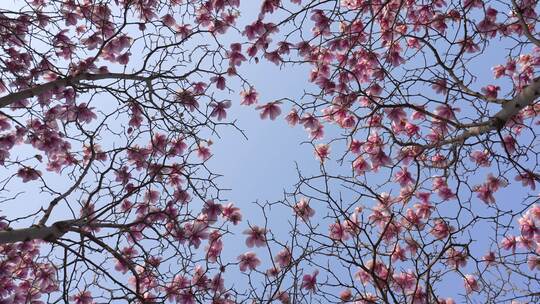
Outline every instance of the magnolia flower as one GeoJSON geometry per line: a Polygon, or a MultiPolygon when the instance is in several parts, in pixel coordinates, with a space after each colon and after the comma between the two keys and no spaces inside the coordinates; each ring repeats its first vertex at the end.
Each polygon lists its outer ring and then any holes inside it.
{"type": "Polygon", "coordinates": [[[411,175],[408,171],[406,167],[403,167],[402,169],[395,174],[395,181],[397,182],[403,187],[408,185],[414,183],[414,180],[411,175]]]}
{"type": "Polygon", "coordinates": [[[93,300],[91,293],[88,291],[82,291],[75,295],[70,297],[70,300],[74,302],[76,304],[90,304],[94,303],[93,300]]]}
{"type": "Polygon", "coordinates": [[[490,99],[494,99],[497,98],[498,92],[500,91],[500,87],[499,86],[491,85],[486,85],[488,86],[484,87],[481,89],[485,96],[490,99]]]}
{"type": "Polygon", "coordinates": [[[331,223],[329,227],[329,237],[334,240],[337,241],[345,241],[349,239],[349,234],[345,227],[340,223],[331,223]]]}
{"type": "Polygon", "coordinates": [[[311,274],[306,274],[304,275],[302,280],[301,287],[303,289],[305,289],[311,292],[315,292],[316,291],[317,279],[319,272],[320,271],[316,270],[311,274]]]}
{"type": "Polygon", "coordinates": [[[222,208],[222,216],[224,217],[234,225],[237,225],[242,219],[242,215],[239,208],[235,207],[233,203],[229,203],[229,204],[222,208]]]}
{"type": "Polygon", "coordinates": [[[452,232],[453,228],[447,224],[444,220],[440,219],[436,219],[435,222],[434,226],[431,231],[431,233],[435,238],[440,240],[446,238],[452,232]]]}
{"type": "Polygon", "coordinates": [[[371,168],[370,164],[361,156],[358,156],[353,162],[352,164],[354,171],[357,175],[360,175],[370,170],[371,168]]]}
{"type": "Polygon", "coordinates": [[[208,147],[204,146],[199,146],[199,148],[197,150],[197,155],[204,161],[208,160],[209,159],[211,155],[210,150],[208,147]]]}
{"type": "Polygon", "coordinates": [[[517,244],[517,240],[515,236],[506,236],[501,242],[501,248],[505,250],[511,250],[514,252],[515,252],[517,244]]]}
{"type": "Polygon", "coordinates": [[[534,255],[530,255],[527,262],[529,268],[531,271],[536,270],[540,270],[540,256],[534,255]]]}
{"type": "Polygon", "coordinates": [[[309,201],[305,198],[301,198],[299,202],[293,207],[294,213],[304,221],[306,221],[315,214],[315,210],[310,207],[309,205],[309,201]]]}
{"type": "Polygon", "coordinates": [[[292,257],[290,250],[287,248],[285,248],[282,250],[275,256],[274,261],[281,267],[285,267],[289,265],[291,263],[292,257]]]}
{"type": "Polygon", "coordinates": [[[261,262],[254,252],[248,252],[238,256],[239,264],[240,271],[244,272],[248,269],[251,270],[255,270],[257,266],[258,266],[262,263],[261,262]]]}
{"type": "Polygon", "coordinates": [[[221,90],[224,90],[226,86],[226,81],[224,77],[220,75],[219,76],[215,76],[210,78],[210,81],[213,83],[215,83],[217,88],[221,90]]]}
{"type": "Polygon", "coordinates": [[[210,107],[214,108],[213,109],[210,114],[211,117],[217,117],[217,120],[220,121],[226,118],[227,115],[225,110],[231,107],[231,102],[229,101],[223,101],[221,102],[216,102],[210,103],[210,107]]]}
{"type": "Polygon", "coordinates": [[[30,181],[39,179],[41,176],[41,172],[38,170],[32,168],[26,167],[22,167],[24,168],[19,169],[17,173],[17,177],[18,175],[22,180],[25,183],[30,181]]]}
{"type": "Polygon", "coordinates": [[[241,105],[246,105],[248,106],[256,103],[258,98],[258,94],[252,86],[249,90],[241,92],[242,102],[241,100],[241,105]]]}
{"type": "Polygon", "coordinates": [[[242,233],[248,236],[245,242],[247,247],[251,248],[254,247],[263,247],[266,243],[266,230],[263,228],[257,226],[253,226],[248,229],[242,233]]]}
{"type": "Polygon", "coordinates": [[[296,109],[292,109],[287,115],[285,118],[285,119],[290,126],[294,126],[298,123],[300,122],[300,118],[296,109]]]}
{"type": "Polygon", "coordinates": [[[315,148],[315,154],[318,159],[322,162],[327,158],[330,153],[330,146],[326,144],[318,144],[315,148]]]}
{"type": "Polygon", "coordinates": [[[468,294],[473,292],[475,291],[479,291],[480,287],[478,283],[476,278],[472,275],[471,274],[467,274],[464,278],[464,285],[465,289],[468,294]]]}
{"type": "Polygon", "coordinates": [[[271,118],[269,119],[274,120],[281,114],[281,108],[280,110],[279,104],[281,104],[281,102],[277,101],[273,101],[275,102],[270,102],[264,105],[258,106],[257,105],[256,109],[261,111],[260,115],[261,119],[271,118]]]}

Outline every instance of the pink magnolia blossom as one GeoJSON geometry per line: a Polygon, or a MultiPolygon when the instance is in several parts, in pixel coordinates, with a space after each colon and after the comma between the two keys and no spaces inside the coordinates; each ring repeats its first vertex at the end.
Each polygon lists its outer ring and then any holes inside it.
{"type": "Polygon", "coordinates": [[[207,222],[211,223],[215,223],[218,219],[218,216],[222,214],[223,210],[223,206],[220,204],[216,203],[212,200],[207,200],[209,201],[206,201],[201,211],[201,215],[202,213],[205,217],[204,218],[207,222]]]}
{"type": "Polygon", "coordinates": [[[417,280],[415,276],[412,272],[399,272],[401,273],[397,273],[392,276],[393,282],[396,285],[402,290],[414,290],[415,285],[417,280]]]}
{"type": "Polygon", "coordinates": [[[131,53],[127,52],[126,53],[119,55],[116,59],[116,60],[119,64],[126,65],[128,64],[131,53]]]}
{"type": "Polygon", "coordinates": [[[220,75],[219,76],[215,76],[210,78],[210,81],[213,83],[215,83],[217,89],[224,90],[226,86],[226,81],[224,77],[220,75]]]}
{"type": "Polygon", "coordinates": [[[168,14],[165,14],[161,19],[166,26],[171,27],[175,26],[176,25],[176,21],[172,15],[168,14]]]}
{"type": "Polygon", "coordinates": [[[471,154],[471,160],[475,161],[479,166],[483,167],[487,167],[490,165],[489,156],[490,156],[489,151],[485,150],[483,151],[473,151],[471,154]]]}
{"type": "Polygon", "coordinates": [[[269,61],[277,65],[279,65],[283,60],[278,50],[270,52],[265,52],[264,57],[269,61]]]}
{"type": "Polygon", "coordinates": [[[311,130],[317,129],[319,127],[320,123],[317,117],[316,117],[311,114],[307,113],[305,114],[304,114],[300,120],[300,123],[303,124],[304,128],[311,130]]]}
{"type": "Polygon", "coordinates": [[[145,202],[154,203],[156,203],[158,200],[160,196],[160,194],[158,191],[150,189],[151,190],[146,191],[144,198],[145,202]]]}
{"type": "Polygon", "coordinates": [[[361,156],[359,156],[354,160],[352,165],[355,172],[358,175],[364,174],[365,172],[370,171],[371,167],[369,163],[361,156]]]}
{"type": "Polygon", "coordinates": [[[211,117],[217,117],[217,120],[220,121],[226,118],[227,114],[225,110],[231,107],[231,102],[229,101],[223,101],[221,102],[215,102],[210,104],[210,108],[211,106],[213,108],[210,114],[211,117]]]}
{"type": "Polygon", "coordinates": [[[281,267],[288,267],[292,260],[292,256],[290,250],[287,248],[285,248],[282,250],[275,256],[274,261],[281,267]]]}
{"type": "Polygon", "coordinates": [[[505,187],[509,184],[504,180],[496,177],[491,174],[488,174],[486,185],[493,191],[497,191],[501,188],[505,187]]]}
{"type": "Polygon", "coordinates": [[[486,262],[487,266],[492,266],[490,265],[494,264],[496,257],[494,252],[490,251],[485,255],[483,257],[483,261],[486,262]]]}
{"type": "Polygon", "coordinates": [[[315,210],[309,206],[309,202],[306,198],[302,197],[296,204],[293,208],[295,214],[299,217],[304,221],[308,221],[309,219],[315,215],[315,210]]]}
{"type": "Polygon", "coordinates": [[[27,182],[39,179],[41,176],[41,172],[38,170],[32,168],[26,167],[22,167],[24,168],[19,169],[17,173],[17,177],[18,175],[22,180],[24,183],[28,183],[27,182]]]}
{"type": "Polygon", "coordinates": [[[497,65],[493,67],[492,70],[495,78],[499,78],[505,75],[506,71],[505,66],[503,65],[497,65]]]}
{"type": "Polygon", "coordinates": [[[481,199],[484,203],[489,204],[495,204],[495,198],[493,194],[493,189],[488,185],[485,184],[474,187],[473,191],[477,192],[477,197],[481,199]]]}
{"type": "Polygon", "coordinates": [[[435,208],[433,205],[426,201],[424,201],[413,205],[414,209],[415,208],[418,215],[420,217],[424,219],[428,219],[431,216],[432,212],[435,208]]]}
{"type": "Polygon", "coordinates": [[[186,236],[189,241],[190,245],[194,246],[197,249],[200,245],[202,240],[206,240],[209,236],[208,229],[208,224],[203,221],[198,220],[194,220],[194,221],[184,224],[184,229],[186,233],[186,236]]]}
{"type": "Polygon", "coordinates": [[[498,92],[500,91],[500,87],[499,86],[491,85],[487,85],[487,86],[482,88],[482,91],[488,99],[489,98],[493,99],[497,98],[498,92]]]}
{"type": "Polygon", "coordinates": [[[341,301],[346,302],[350,301],[352,298],[352,291],[349,289],[345,289],[340,292],[339,297],[341,301]]]}
{"type": "Polygon", "coordinates": [[[223,207],[222,214],[226,219],[235,225],[236,225],[242,220],[242,216],[239,208],[235,207],[233,203],[230,203],[223,207]]]}
{"type": "Polygon", "coordinates": [[[321,125],[318,125],[315,129],[311,129],[309,134],[311,139],[314,140],[318,140],[323,138],[324,136],[324,127],[321,123],[321,125]]]}
{"type": "Polygon", "coordinates": [[[509,154],[513,154],[516,150],[516,143],[517,143],[514,137],[510,135],[505,135],[503,138],[503,147],[507,150],[509,154]]]}
{"type": "Polygon", "coordinates": [[[446,80],[442,79],[439,79],[435,80],[432,86],[436,93],[441,94],[446,94],[447,90],[447,85],[446,80]]]}
{"type": "Polygon", "coordinates": [[[329,227],[329,237],[334,240],[337,241],[345,241],[349,239],[349,234],[345,227],[340,223],[331,223],[329,227]]]}
{"type": "Polygon", "coordinates": [[[315,154],[318,159],[322,162],[329,156],[330,152],[330,146],[326,144],[320,144],[315,147],[315,154]]]}
{"type": "Polygon", "coordinates": [[[90,304],[94,303],[93,300],[93,298],[90,292],[88,291],[83,291],[69,298],[76,304],[90,304]]]}
{"type": "Polygon", "coordinates": [[[353,139],[349,144],[349,151],[350,151],[355,154],[360,154],[362,146],[362,142],[359,141],[355,139],[353,139]]]}
{"type": "Polygon", "coordinates": [[[536,176],[533,174],[529,172],[523,172],[516,176],[515,179],[517,181],[521,181],[522,185],[524,186],[528,186],[533,190],[537,189],[536,188],[536,176]]]}
{"type": "Polygon", "coordinates": [[[524,216],[518,219],[518,222],[520,226],[521,235],[530,239],[540,232],[540,228],[538,227],[537,227],[536,223],[532,217],[527,214],[524,215],[524,216]]]}
{"type": "Polygon", "coordinates": [[[283,304],[289,304],[290,302],[290,297],[288,293],[283,291],[278,291],[276,295],[276,299],[280,301],[283,304]]]}
{"type": "Polygon", "coordinates": [[[406,167],[403,167],[402,169],[395,174],[395,181],[397,182],[403,187],[408,185],[414,183],[414,180],[411,175],[408,171],[406,167]]]}
{"type": "Polygon", "coordinates": [[[528,258],[527,263],[528,266],[531,271],[533,270],[540,271],[540,256],[532,255],[531,254],[528,258]]]}
{"type": "Polygon", "coordinates": [[[253,87],[252,86],[249,90],[241,92],[242,102],[241,100],[241,105],[246,105],[248,106],[257,103],[258,97],[259,94],[257,93],[253,87]]]}
{"type": "Polygon", "coordinates": [[[502,240],[500,244],[502,249],[507,250],[511,250],[514,252],[515,252],[517,244],[517,241],[515,236],[507,236],[502,240]]]}
{"type": "Polygon", "coordinates": [[[467,255],[464,251],[460,250],[456,250],[456,249],[452,247],[447,252],[447,264],[452,267],[456,268],[456,269],[465,267],[467,263],[467,255]]]}
{"type": "Polygon", "coordinates": [[[293,109],[286,115],[285,119],[290,126],[294,126],[300,122],[300,118],[296,109],[293,109]]]}
{"type": "Polygon", "coordinates": [[[480,289],[480,287],[477,281],[476,277],[470,274],[466,274],[464,278],[464,283],[465,289],[468,294],[474,292],[479,291],[480,289]]]}
{"type": "Polygon", "coordinates": [[[519,247],[524,249],[527,250],[532,250],[536,247],[536,243],[530,238],[526,237],[522,235],[522,236],[517,237],[516,239],[519,247]]]}
{"type": "Polygon", "coordinates": [[[216,262],[221,253],[221,252],[223,248],[223,242],[220,238],[219,231],[216,230],[210,234],[209,242],[209,246],[206,247],[206,257],[209,262],[216,262]]]}
{"type": "Polygon", "coordinates": [[[243,232],[243,234],[247,235],[246,241],[245,242],[247,247],[251,248],[254,247],[262,247],[266,245],[266,229],[257,226],[253,226],[243,232]]]}
{"type": "Polygon", "coordinates": [[[431,233],[435,238],[440,240],[445,238],[449,236],[453,229],[453,227],[447,224],[444,220],[440,219],[436,219],[434,223],[434,225],[431,231],[431,233]]]}
{"type": "Polygon", "coordinates": [[[210,149],[206,146],[199,146],[199,148],[197,150],[197,155],[204,161],[208,160],[211,156],[210,149]]]}
{"type": "Polygon", "coordinates": [[[185,90],[176,93],[176,100],[185,106],[188,110],[192,112],[196,110],[199,106],[199,104],[192,92],[186,91],[185,90]]]}
{"type": "Polygon", "coordinates": [[[399,245],[396,245],[396,246],[393,251],[391,256],[391,260],[394,262],[399,261],[405,261],[406,259],[406,251],[402,249],[399,245]]]}
{"type": "Polygon", "coordinates": [[[281,110],[279,106],[282,103],[279,101],[273,101],[275,102],[270,102],[264,105],[258,106],[257,105],[256,109],[261,111],[260,115],[261,119],[271,118],[269,119],[274,120],[281,114],[281,110]]]}
{"type": "Polygon", "coordinates": [[[320,271],[316,270],[311,274],[305,274],[302,279],[301,288],[306,290],[310,292],[315,292],[317,288],[317,277],[320,271]]]}
{"type": "Polygon", "coordinates": [[[254,252],[248,252],[238,256],[238,258],[240,271],[244,272],[249,269],[250,270],[255,270],[261,263],[261,262],[254,252]]]}
{"type": "Polygon", "coordinates": [[[187,148],[187,145],[182,139],[178,138],[180,139],[173,140],[170,146],[169,154],[176,156],[181,156],[187,148]]]}
{"type": "Polygon", "coordinates": [[[228,53],[230,64],[233,66],[240,66],[242,62],[243,62],[247,60],[243,54],[241,52],[241,44],[237,43],[233,43],[232,45],[231,43],[231,49],[228,53]]]}

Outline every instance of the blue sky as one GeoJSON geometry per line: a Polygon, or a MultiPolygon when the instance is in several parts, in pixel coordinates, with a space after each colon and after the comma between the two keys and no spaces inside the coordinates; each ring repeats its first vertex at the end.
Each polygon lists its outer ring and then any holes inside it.
{"type": "MultiPolygon", "coordinates": [[[[308,175],[319,171],[319,162],[315,158],[311,144],[300,144],[308,139],[307,133],[300,127],[290,128],[283,119],[289,108],[284,105],[282,114],[276,121],[260,120],[258,111],[251,107],[240,106],[240,94],[241,89],[233,86],[236,91],[227,97],[233,101],[233,106],[228,113],[228,119],[237,121],[237,126],[245,131],[246,138],[233,128],[221,128],[220,133],[221,139],[216,139],[212,147],[213,156],[208,165],[214,172],[224,175],[219,179],[220,187],[232,189],[224,195],[240,207],[244,216],[243,228],[247,227],[247,223],[260,224],[261,214],[254,202],[275,201],[283,199],[283,190],[288,191],[298,180],[295,163],[308,175]]],[[[307,66],[289,66],[281,68],[262,59],[258,64],[253,61],[244,64],[239,70],[258,90],[260,104],[285,97],[300,99],[305,88],[311,87],[307,80],[309,70],[307,66]]],[[[503,63],[506,53],[490,47],[486,53],[470,67],[478,73],[478,89],[488,83],[498,83],[492,80],[491,68],[494,62],[503,63]]],[[[240,29],[258,14],[259,1],[243,1],[241,10],[243,14],[239,21],[240,29]]],[[[512,204],[516,204],[514,191],[525,192],[525,187],[512,187],[501,191],[496,195],[503,208],[514,209],[512,204]]],[[[288,214],[283,217],[279,212],[272,213],[271,221],[274,232],[285,233],[288,214]]],[[[488,226],[481,226],[472,232],[479,247],[486,249],[484,236],[491,233],[488,226]]],[[[233,238],[242,244],[232,250],[225,249],[224,254],[233,259],[238,253],[247,251],[243,244],[244,236],[240,234],[233,238]]],[[[461,292],[462,281],[456,276],[456,280],[441,286],[448,287],[446,296],[461,292]],[[453,283],[460,284],[455,289],[453,283]]],[[[27,210],[18,202],[4,206],[2,211],[7,214],[23,213],[27,210]]],[[[487,210],[479,201],[475,200],[479,214],[487,210]]],[[[331,168],[338,169],[334,159],[328,162],[331,168]]],[[[36,207],[31,204],[25,204],[24,207],[36,207]]],[[[333,134],[329,128],[326,133],[333,134]]],[[[228,39],[234,40],[234,35],[228,39]]],[[[25,197],[31,197],[31,192],[25,197]]],[[[447,210],[452,210],[451,204],[447,210]]]]}

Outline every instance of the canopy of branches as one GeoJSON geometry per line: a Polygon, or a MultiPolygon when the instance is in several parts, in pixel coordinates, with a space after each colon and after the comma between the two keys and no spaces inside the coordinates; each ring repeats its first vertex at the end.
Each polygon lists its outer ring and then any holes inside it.
{"type": "MultiPolygon", "coordinates": [[[[540,45],[539,5],[537,0],[257,0],[73,0],[3,0],[0,9],[0,303],[292,303],[540,303],[540,207],[536,183],[540,181],[539,147],[540,45]],[[220,133],[230,129],[242,136],[263,126],[230,119],[238,109],[251,109],[251,115],[306,131],[300,142],[313,151],[296,159],[297,182],[286,186],[282,197],[251,197],[239,202],[222,186],[228,172],[217,172],[211,162],[221,152],[212,142],[228,142],[220,133]],[[252,77],[254,68],[269,81],[281,78],[298,83],[293,94],[276,83],[270,90],[260,88],[252,77]],[[303,80],[292,79],[291,72],[302,72],[303,80]],[[280,96],[268,100],[269,91],[280,96]]],[[[260,182],[260,188],[282,187],[260,182]]],[[[289,147],[275,145],[285,155],[289,147]]]]}

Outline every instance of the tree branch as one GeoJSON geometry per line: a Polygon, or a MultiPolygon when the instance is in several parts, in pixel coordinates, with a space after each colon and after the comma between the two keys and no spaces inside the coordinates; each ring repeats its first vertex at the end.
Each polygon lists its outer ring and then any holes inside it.
{"type": "Polygon", "coordinates": [[[518,5],[515,0],[511,0],[514,7],[514,10],[517,16],[519,22],[523,30],[526,37],[533,43],[537,46],[540,47],[540,40],[539,40],[535,37],[533,35],[530,30],[528,25],[527,24],[523,15],[522,10],[518,5]]]}
{"type": "Polygon", "coordinates": [[[535,100],[540,96],[540,77],[536,77],[530,85],[524,88],[518,95],[508,102],[503,105],[501,110],[495,114],[492,118],[476,127],[469,128],[461,134],[455,137],[428,145],[423,147],[426,149],[441,147],[448,144],[452,144],[462,142],[471,137],[487,133],[494,130],[500,129],[514,116],[527,106],[532,105],[535,100]]]}
{"type": "Polygon", "coordinates": [[[74,76],[70,76],[39,85],[17,92],[9,94],[0,98],[0,108],[6,107],[13,103],[27,98],[31,98],[39,95],[55,88],[56,87],[63,87],[73,85],[83,80],[91,80],[116,79],[136,80],[141,81],[146,81],[156,77],[144,77],[133,74],[111,73],[96,74],[84,73],[74,76]]]}
{"type": "Polygon", "coordinates": [[[39,239],[48,241],[57,239],[62,236],[68,231],[70,226],[72,225],[73,221],[59,221],[50,226],[34,226],[29,228],[19,229],[0,231],[0,244],[8,244],[17,242],[21,242],[39,239]]]}

